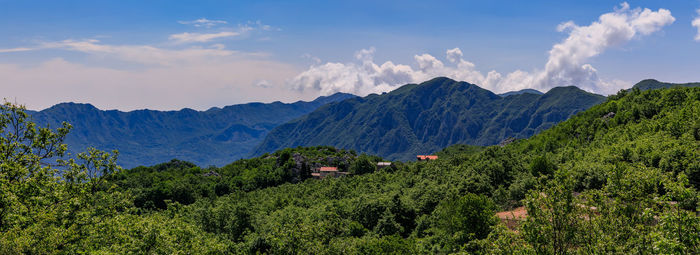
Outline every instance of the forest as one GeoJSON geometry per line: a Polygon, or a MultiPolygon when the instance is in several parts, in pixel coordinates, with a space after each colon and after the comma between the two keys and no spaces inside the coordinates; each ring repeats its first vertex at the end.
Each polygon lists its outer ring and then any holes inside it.
{"type": "Polygon", "coordinates": [[[289,148],[255,158],[239,160],[222,167],[201,167],[189,162],[176,160],[152,166],[123,169],[115,163],[119,152],[105,152],[93,149],[75,155],[69,154],[63,138],[72,130],[68,122],[59,127],[41,127],[34,123],[22,106],[6,103],[0,109],[0,254],[69,254],[86,253],[109,254],[516,254],[700,254],[700,88],[673,88],[642,91],[636,88],[610,96],[603,102],[530,138],[493,146],[454,145],[437,152],[439,159],[433,161],[397,162],[378,170],[376,165],[382,158],[327,146],[289,148]],[[311,170],[321,166],[333,166],[351,173],[348,177],[311,179],[311,170]],[[496,214],[523,207],[528,215],[508,223],[496,214]]]}

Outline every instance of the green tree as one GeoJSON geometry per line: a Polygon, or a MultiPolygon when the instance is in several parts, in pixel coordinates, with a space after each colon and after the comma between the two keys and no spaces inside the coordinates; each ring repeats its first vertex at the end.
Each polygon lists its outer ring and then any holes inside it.
{"type": "Polygon", "coordinates": [[[547,157],[543,156],[538,156],[534,158],[530,164],[530,171],[532,175],[537,177],[545,175],[552,175],[555,169],[555,165],[548,160],[547,157]]]}
{"type": "Polygon", "coordinates": [[[382,214],[380,219],[378,221],[374,231],[381,236],[385,236],[397,234],[403,232],[403,227],[399,224],[396,221],[394,214],[387,208],[382,214]]]}
{"type": "Polygon", "coordinates": [[[375,163],[370,160],[369,156],[368,156],[364,154],[360,156],[351,164],[350,171],[353,174],[359,175],[362,174],[371,173],[375,171],[376,167],[375,163]]]}
{"type": "Polygon", "coordinates": [[[108,190],[101,176],[119,169],[115,163],[117,157],[94,149],[78,155],[76,159],[63,160],[56,158],[66,156],[67,146],[62,142],[72,126],[66,123],[54,131],[49,128],[38,128],[23,106],[6,103],[0,106],[0,254],[27,253],[52,253],[58,250],[66,250],[84,238],[90,226],[104,216],[108,217],[126,207],[124,196],[120,193],[105,195],[108,190]]]}
{"type": "Polygon", "coordinates": [[[437,231],[442,233],[458,247],[463,245],[473,240],[486,238],[490,232],[492,226],[496,224],[498,220],[495,216],[495,204],[486,196],[469,193],[464,196],[443,201],[435,210],[437,231]]]}
{"type": "Polygon", "coordinates": [[[528,195],[525,203],[528,214],[527,220],[522,227],[524,239],[534,247],[535,251],[539,254],[566,254],[571,249],[580,244],[579,239],[581,228],[582,215],[580,206],[578,206],[573,195],[573,184],[570,178],[560,174],[541,192],[533,190],[528,195]]]}

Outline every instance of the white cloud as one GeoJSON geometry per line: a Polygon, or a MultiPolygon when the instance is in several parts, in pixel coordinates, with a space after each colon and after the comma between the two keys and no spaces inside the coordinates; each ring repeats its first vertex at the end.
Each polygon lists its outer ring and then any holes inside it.
{"type": "Polygon", "coordinates": [[[695,41],[699,41],[700,43],[700,9],[697,10],[698,15],[692,22],[692,26],[693,26],[697,28],[697,33],[695,37],[694,38],[695,41]]]}
{"type": "Polygon", "coordinates": [[[147,45],[112,45],[100,43],[100,41],[92,39],[78,41],[74,40],[67,40],[56,42],[45,43],[34,49],[61,49],[85,53],[106,58],[112,58],[130,62],[151,65],[173,66],[182,63],[189,63],[210,61],[217,58],[224,58],[245,55],[236,51],[228,50],[224,49],[222,44],[216,44],[211,48],[192,47],[181,49],[168,49],[147,45]]]}
{"type": "Polygon", "coordinates": [[[575,23],[572,21],[569,21],[562,23],[557,26],[556,30],[559,32],[563,32],[568,30],[577,27],[575,23]]]}
{"type": "Polygon", "coordinates": [[[12,48],[4,49],[0,49],[0,53],[4,53],[21,52],[34,50],[32,48],[20,47],[18,48],[12,48]]]}
{"type": "Polygon", "coordinates": [[[256,28],[263,31],[281,31],[281,29],[276,27],[271,26],[263,23],[259,20],[255,21],[248,21],[246,26],[251,27],[249,28],[254,29],[256,28]]]}
{"type": "Polygon", "coordinates": [[[391,60],[379,65],[373,61],[374,48],[358,51],[355,57],[362,63],[330,63],[315,65],[288,81],[297,90],[314,90],[325,96],[336,92],[347,92],[361,95],[392,90],[403,84],[421,82],[437,76],[444,76],[473,83],[495,92],[503,92],[528,88],[547,90],[553,87],[573,85],[596,93],[611,94],[631,84],[617,80],[609,81],[600,79],[595,68],[586,62],[591,58],[599,55],[609,48],[618,47],[631,40],[652,34],[673,23],[675,19],[667,9],[660,9],[656,11],[638,8],[632,9],[626,2],[612,12],[601,15],[598,20],[587,26],[579,26],[571,21],[560,24],[556,29],[561,32],[568,32],[569,36],[561,42],[553,45],[543,70],[529,72],[517,70],[504,76],[493,70],[484,75],[475,68],[475,64],[463,59],[462,51],[458,48],[446,50],[446,59],[454,65],[447,66],[441,61],[429,54],[414,55],[417,69],[407,65],[394,64],[391,60]]]}
{"type": "Polygon", "coordinates": [[[178,34],[173,34],[169,36],[169,39],[175,41],[179,43],[208,42],[219,38],[232,37],[240,35],[240,33],[234,32],[229,32],[207,33],[193,33],[185,32],[178,34]]]}
{"type": "Polygon", "coordinates": [[[265,80],[258,80],[253,83],[253,86],[264,88],[268,88],[272,87],[272,86],[269,81],[265,80]]]}
{"type": "MultiPolygon", "coordinates": [[[[279,29],[263,23],[259,20],[254,22],[250,21],[239,25],[235,28],[220,29],[224,31],[205,33],[186,32],[170,35],[168,39],[177,43],[205,43],[213,40],[225,38],[245,36],[246,35],[253,31],[279,31],[279,29]]],[[[202,19],[192,21],[178,21],[182,24],[192,24],[198,27],[203,27],[210,28],[217,24],[226,24],[226,21],[221,21],[202,19]]],[[[267,37],[268,41],[271,38],[267,37]]]]}
{"type": "Polygon", "coordinates": [[[532,87],[539,89],[548,89],[555,86],[568,85],[575,85],[585,89],[601,93],[612,93],[620,88],[610,87],[611,84],[601,80],[597,76],[597,71],[591,65],[584,63],[589,59],[602,53],[609,48],[619,46],[640,35],[647,35],[660,30],[665,26],[672,23],[676,20],[667,9],[661,9],[654,11],[637,8],[632,10],[627,3],[623,3],[615,12],[603,14],[598,20],[587,26],[580,26],[567,22],[564,26],[571,30],[568,37],[564,41],[553,46],[549,53],[549,57],[543,72],[539,73],[532,87]]]}
{"type": "Polygon", "coordinates": [[[340,63],[328,63],[312,67],[298,75],[288,82],[297,90],[311,90],[318,91],[323,95],[329,95],[336,92],[345,92],[357,94],[364,94],[373,93],[391,90],[398,84],[404,84],[414,81],[414,72],[410,66],[402,65],[394,65],[392,62],[388,61],[381,65],[377,65],[373,61],[374,48],[359,50],[355,55],[357,59],[362,62],[360,64],[350,63],[346,64],[340,63]]]}
{"type": "Polygon", "coordinates": [[[178,21],[178,23],[186,25],[192,25],[196,27],[203,27],[210,28],[217,25],[222,24],[227,24],[227,22],[222,20],[210,20],[205,18],[201,18],[196,20],[190,21],[178,21]]]}
{"type": "Polygon", "coordinates": [[[307,59],[311,61],[315,64],[320,64],[322,62],[321,59],[308,53],[302,54],[301,58],[307,59]]]}
{"type": "Polygon", "coordinates": [[[447,58],[449,62],[455,63],[459,61],[463,56],[463,55],[462,51],[458,48],[453,48],[455,49],[451,49],[447,50],[447,58]]]}
{"type": "Polygon", "coordinates": [[[444,65],[441,61],[438,60],[434,57],[428,54],[423,54],[421,55],[416,55],[415,54],[414,59],[418,65],[419,69],[426,72],[436,69],[441,69],[445,66],[444,65]]]}

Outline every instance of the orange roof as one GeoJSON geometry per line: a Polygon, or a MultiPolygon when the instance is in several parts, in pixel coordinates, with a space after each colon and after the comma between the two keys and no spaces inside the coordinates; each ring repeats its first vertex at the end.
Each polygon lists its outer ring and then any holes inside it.
{"type": "Polygon", "coordinates": [[[320,171],[325,172],[333,172],[338,171],[337,167],[322,167],[318,170],[320,171]]]}
{"type": "Polygon", "coordinates": [[[428,159],[430,160],[434,160],[438,159],[438,156],[434,155],[417,155],[417,159],[422,160],[428,159]]]}

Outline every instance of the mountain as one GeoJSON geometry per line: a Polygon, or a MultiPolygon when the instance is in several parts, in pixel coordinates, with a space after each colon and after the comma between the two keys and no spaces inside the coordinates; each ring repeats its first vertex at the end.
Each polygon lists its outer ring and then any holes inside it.
{"type": "Polygon", "coordinates": [[[652,79],[647,79],[641,81],[633,86],[633,88],[637,88],[643,91],[653,89],[667,88],[676,87],[700,87],[700,83],[670,83],[662,82],[652,79]]]}
{"type": "Polygon", "coordinates": [[[288,147],[326,145],[377,155],[393,160],[410,160],[417,154],[427,154],[453,144],[492,145],[510,137],[525,138],[546,129],[578,112],[604,101],[605,97],[589,93],[574,87],[557,87],[542,95],[525,93],[502,97],[475,85],[446,78],[436,78],[420,84],[409,84],[382,95],[373,94],[363,98],[359,97],[326,105],[307,115],[274,128],[255,150],[254,156],[288,147]]]}
{"type": "Polygon", "coordinates": [[[505,92],[507,93],[497,94],[502,97],[506,97],[512,95],[518,95],[527,93],[539,95],[545,94],[535,89],[522,89],[524,90],[505,92]]]}
{"type": "Polygon", "coordinates": [[[338,93],[327,97],[320,97],[310,102],[283,103],[279,102],[267,103],[252,103],[235,105],[201,111],[186,109],[171,111],[140,110],[125,112],[114,110],[101,110],[89,104],[62,103],[38,112],[31,112],[34,119],[40,126],[49,125],[56,128],[63,121],[73,124],[73,129],[65,139],[71,152],[83,152],[88,146],[108,151],[115,149],[119,151],[119,165],[129,168],[141,165],[151,165],[168,161],[175,158],[189,161],[202,166],[213,165],[222,165],[247,156],[262,140],[269,131],[278,125],[284,123],[308,113],[325,104],[355,97],[349,94],[338,93]]]}

